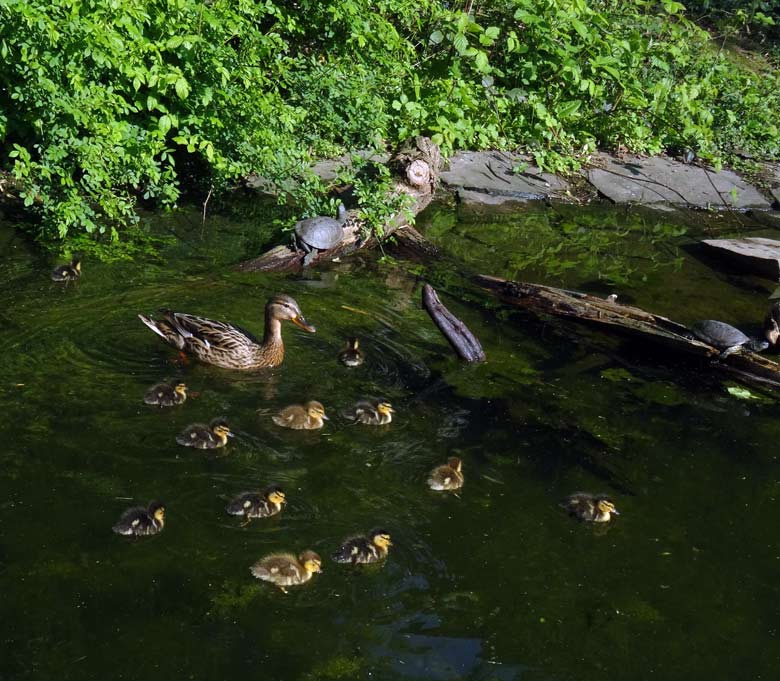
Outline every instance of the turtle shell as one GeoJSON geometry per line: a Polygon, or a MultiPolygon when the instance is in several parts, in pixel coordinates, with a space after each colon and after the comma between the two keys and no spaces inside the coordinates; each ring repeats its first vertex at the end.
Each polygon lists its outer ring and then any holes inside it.
{"type": "Polygon", "coordinates": [[[318,216],[302,220],[296,223],[294,230],[298,239],[310,247],[322,250],[326,250],[334,247],[340,243],[343,238],[343,226],[346,221],[346,210],[341,203],[338,212],[338,220],[325,216],[318,216]]]}
{"type": "Polygon", "coordinates": [[[715,320],[705,320],[696,322],[692,325],[691,330],[698,339],[708,344],[720,349],[726,349],[748,343],[751,339],[738,329],[726,323],[715,320]]]}

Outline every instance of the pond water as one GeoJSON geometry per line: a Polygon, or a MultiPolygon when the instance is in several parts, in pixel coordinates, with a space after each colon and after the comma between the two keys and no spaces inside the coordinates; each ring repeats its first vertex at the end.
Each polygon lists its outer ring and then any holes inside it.
{"type": "MultiPolygon", "coordinates": [[[[260,209],[213,216],[203,227],[198,211],[148,218],[154,228],[174,239],[159,258],[112,264],[86,261],[82,280],[64,287],[48,281],[53,262],[4,225],[0,231],[0,524],[1,636],[0,679],[378,679],[399,680],[776,679],[780,556],[778,528],[780,407],[770,395],[740,400],[709,366],[559,320],[534,318],[483,299],[446,265],[424,268],[367,254],[310,275],[237,274],[228,265],[255,254],[271,232],[272,213],[260,209]],[[135,317],[164,307],[232,321],[261,334],[264,301],[278,291],[294,296],[317,334],[285,326],[286,360],[277,370],[247,375],[176,360],[178,356],[135,317]],[[482,340],[489,362],[475,367],[459,363],[420,306],[421,273],[436,284],[444,301],[482,340]],[[311,548],[324,556],[324,573],[286,595],[252,578],[248,567],[265,553],[311,548]],[[395,541],[386,564],[362,569],[333,564],[328,558],[346,536],[385,526],[395,541]],[[275,482],[286,490],[289,504],[280,517],[242,525],[223,511],[233,494],[275,482]],[[174,438],[187,424],[225,415],[237,435],[219,457],[178,446],[174,438]],[[110,530],[124,508],[156,499],[165,500],[168,520],[162,534],[133,541],[110,530]],[[576,490],[610,493],[623,514],[607,527],[576,523],[557,504],[576,490]],[[319,433],[286,431],[272,424],[269,413],[308,398],[321,400],[333,419],[319,433]],[[362,396],[386,396],[398,410],[393,424],[380,428],[349,425],[338,413],[362,396]],[[452,454],[462,457],[467,484],[458,495],[430,492],[425,474],[452,454]],[[181,378],[195,394],[180,408],[160,409],[142,404],[145,390],[159,380],[181,378]],[[359,368],[343,368],[335,358],[350,335],[360,336],[368,360],[359,368]]],[[[692,236],[740,228],[726,218],[533,205],[511,216],[492,219],[439,206],[422,217],[421,229],[467,270],[608,294],[685,323],[714,316],[755,332],[767,306],[772,283],[715,270],[683,248],[692,236]]]]}

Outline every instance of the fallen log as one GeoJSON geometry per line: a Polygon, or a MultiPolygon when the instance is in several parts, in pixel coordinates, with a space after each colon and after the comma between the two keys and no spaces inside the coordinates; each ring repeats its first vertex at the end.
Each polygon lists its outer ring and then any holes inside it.
{"type": "Polygon", "coordinates": [[[665,317],[647,312],[639,308],[579,292],[522,282],[516,282],[486,275],[476,275],[475,280],[479,286],[490,291],[506,304],[535,312],[562,317],[639,337],[671,348],[680,352],[714,360],[712,366],[735,375],[742,380],[758,384],[763,387],[780,388],[780,364],[760,354],[741,349],[725,357],[721,356],[720,350],[694,338],[687,327],[665,317]]]}
{"type": "Polygon", "coordinates": [[[461,359],[470,362],[483,362],[486,358],[483,348],[477,339],[464,323],[450,312],[441,302],[435,290],[428,284],[424,284],[422,295],[423,306],[441,332],[461,359]]]}
{"type": "MultiPolygon", "coordinates": [[[[383,239],[409,224],[409,216],[414,217],[427,207],[432,199],[439,177],[442,165],[440,150],[429,138],[418,136],[406,142],[398,148],[387,163],[394,178],[391,196],[408,196],[406,208],[395,215],[384,225],[383,239]]],[[[375,247],[380,241],[373,235],[366,239],[362,238],[366,228],[364,221],[359,218],[357,210],[349,210],[344,228],[344,237],[336,247],[318,252],[308,265],[313,266],[350,254],[360,249],[375,247]]],[[[304,253],[297,250],[291,245],[283,244],[275,247],[257,257],[239,264],[234,269],[245,272],[258,271],[295,271],[303,268],[304,253]]]]}

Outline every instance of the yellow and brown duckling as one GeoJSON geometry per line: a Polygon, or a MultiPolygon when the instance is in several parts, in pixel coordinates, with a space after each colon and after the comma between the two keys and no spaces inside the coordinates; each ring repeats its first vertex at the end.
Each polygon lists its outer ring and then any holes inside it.
{"type": "Polygon", "coordinates": [[[464,476],[462,472],[462,462],[460,458],[456,457],[449,457],[447,464],[436,467],[430,473],[427,481],[430,488],[436,491],[447,491],[460,489],[464,483],[464,476]]]}
{"type": "Polygon", "coordinates": [[[128,536],[140,536],[153,535],[159,533],[164,528],[165,510],[164,505],[160,502],[154,502],[146,508],[142,507],[134,507],[126,510],[122,515],[117,523],[112,528],[115,533],[128,536]]]}
{"type": "Polygon", "coordinates": [[[279,366],[284,360],[284,347],[281,332],[281,321],[288,320],[312,334],[316,329],[307,323],[296,301],[288,295],[279,294],[268,300],[265,309],[265,330],[262,342],[244,330],[231,324],[188,314],[169,311],[163,311],[163,319],[157,320],[138,314],[139,318],[153,331],[178,350],[189,352],[202,362],[229,369],[250,370],[279,366]]]}
{"type": "Polygon", "coordinates": [[[187,387],[185,383],[180,382],[175,384],[164,383],[160,383],[153,386],[145,393],[144,400],[145,404],[163,407],[177,406],[185,402],[187,398],[187,387]]]}
{"type": "Polygon", "coordinates": [[[288,593],[286,587],[304,584],[310,580],[314,573],[321,573],[321,557],[313,551],[308,550],[301,553],[298,557],[289,553],[271,554],[262,558],[249,569],[256,578],[273,583],[285,593],[288,593]]]}
{"type": "Polygon", "coordinates": [[[77,280],[81,275],[81,262],[78,258],[74,258],[70,263],[61,265],[55,268],[51,273],[51,280],[57,282],[67,282],[77,280]]]}
{"type": "Polygon", "coordinates": [[[271,417],[275,424],[284,427],[297,430],[311,430],[323,428],[324,420],[329,420],[325,413],[324,407],[320,402],[311,400],[302,405],[298,404],[291,405],[284,408],[277,414],[271,417]]]}
{"type": "Polygon", "coordinates": [[[283,490],[277,485],[271,485],[259,492],[245,492],[233,499],[226,508],[227,514],[246,517],[246,525],[251,519],[271,517],[280,513],[286,501],[286,496],[283,490]]]}
{"type": "Polygon", "coordinates": [[[346,348],[339,353],[338,358],[341,363],[348,367],[356,367],[363,364],[365,357],[363,352],[359,348],[359,338],[350,338],[347,342],[346,348]]]}
{"type": "Polygon", "coordinates": [[[392,422],[392,416],[395,411],[391,404],[385,400],[360,400],[352,407],[344,412],[345,417],[353,420],[358,423],[369,425],[386,425],[392,422]]]}
{"type": "Polygon", "coordinates": [[[611,521],[612,515],[620,515],[615,506],[608,496],[601,494],[596,495],[584,492],[578,492],[567,497],[561,505],[564,508],[572,515],[584,522],[595,522],[602,523],[611,521]]]}
{"type": "Polygon", "coordinates": [[[176,441],[181,445],[201,449],[213,449],[223,447],[227,444],[228,438],[234,436],[225,420],[219,418],[214,420],[208,425],[195,423],[190,425],[176,437],[176,441]]]}
{"type": "Polygon", "coordinates": [[[333,555],[333,560],[338,563],[364,564],[380,562],[387,557],[389,549],[392,544],[389,532],[382,529],[374,529],[365,536],[358,536],[347,539],[333,555]]]}

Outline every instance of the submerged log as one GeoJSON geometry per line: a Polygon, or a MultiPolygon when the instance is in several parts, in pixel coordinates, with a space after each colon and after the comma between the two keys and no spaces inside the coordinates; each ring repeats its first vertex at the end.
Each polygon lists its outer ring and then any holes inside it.
{"type": "Polygon", "coordinates": [[[722,358],[720,350],[694,338],[687,327],[665,317],[647,312],[639,308],[579,292],[521,282],[515,282],[491,276],[477,275],[476,283],[492,292],[507,304],[534,312],[558,316],[643,338],[683,353],[716,360],[711,366],[736,375],[742,380],[775,388],[780,387],[780,364],[762,355],[742,349],[722,358]]]}
{"type": "MultiPolygon", "coordinates": [[[[415,216],[427,207],[432,199],[442,165],[440,150],[429,138],[418,136],[402,144],[387,162],[395,180],[390,196],[408,196],[406,208],[392,217],[384,226],[383,232],[385,237],[409,224],[409,216],[415,216]]],[[[311,261],[309,267],[352,253],[359,249],[375,247],[379,242],[374,236],[362,239],[367,226],[358,216],[358,211],[349,210],[344,228],[344,237],[339,245],[331,249],[319,251],[311,261]]],[[[302,269],[304,254],[287,243],[275,247],[261,255],[236,266],[238,271],[294,271],[302,269]]]]}
{"type": "Polygon", "coordinates": [[[435,290],[429,284],[425,284],[422,293],[423,306],[441,332],[461,359],[470,362],[480,362],[485,361],[486,357],[482,346],[465,324],[451,313],[441,302],[435,290]]]}

